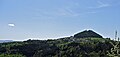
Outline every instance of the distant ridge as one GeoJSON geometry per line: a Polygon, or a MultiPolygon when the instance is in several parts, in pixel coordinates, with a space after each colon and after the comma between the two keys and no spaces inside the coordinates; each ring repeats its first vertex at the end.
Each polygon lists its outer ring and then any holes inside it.
{"type": "Polygon", "coordinates": [[[0,40],[0,43],[11,42],[13,42],[13,40],[0,40]]]}
{"type": "Polygon", "coordinates": [[[84,31],[83,31],[74,35],[74,38],[87,38],[91,37],[98,38],[104,38],[102,36],[95,32],[91,30],[86,30],[84,31]]]}

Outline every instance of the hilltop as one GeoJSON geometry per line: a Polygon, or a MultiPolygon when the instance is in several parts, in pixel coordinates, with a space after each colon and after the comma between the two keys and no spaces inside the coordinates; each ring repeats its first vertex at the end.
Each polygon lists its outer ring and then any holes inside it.
{"type": "Polygon", "coordinates": [[[104,38],[102,36],[95,32],[91,30],[86,30],[84,31],[83,31],[74,35],[74,38],[87,38],[91,37],[98,38],[104,38]]]}

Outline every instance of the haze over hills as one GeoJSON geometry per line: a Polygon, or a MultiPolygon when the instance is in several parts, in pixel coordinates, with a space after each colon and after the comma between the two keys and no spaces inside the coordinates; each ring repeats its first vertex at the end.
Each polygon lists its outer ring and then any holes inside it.
{"type": "Polygon", "coordinates": [[[11,42],[13,42],[13,40],[0,40],[0,43],[11,42]]]}

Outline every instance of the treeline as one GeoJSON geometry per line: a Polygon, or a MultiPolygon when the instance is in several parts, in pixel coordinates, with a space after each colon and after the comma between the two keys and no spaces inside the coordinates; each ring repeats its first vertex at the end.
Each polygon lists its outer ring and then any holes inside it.
{"type": "Polygon", "coordinates": [[[2,43],[0,45],[0,54],[1,54],[0,56],[3,57],[1,56],[6,57],[11,57],[9,56],[15,57],[13,56],[17,57],[15,56],[20,57],[97,57],[95,56],[101,57],[105,57],[109,55],[107,55],[109,50],[110,52],[112,47],[113,49],[113,45],[109,42],[113,42],[113,43],[115,42],[108,39],[100,38],[90,38],[78,39],[74,39],[73,41],[68,37],[69,38],[65,38],[54,40],[30,40],[22,42],[18,42],[2,43]]]}
{"type": "Polygon", "coordinates": [[[120,45],[119,41],[114,41],[109,39],[111,38],[104,38],[100,35],[90,30],[85,30],[87,31],[84,31],[74,35],[74,36],[62,38],[51,40],[53,39],[45,40],[30,40],[30,39],[26,41],[20,42],[14,42],[4,43],[0,43],[0,57],[120,57],[120,45]]]}

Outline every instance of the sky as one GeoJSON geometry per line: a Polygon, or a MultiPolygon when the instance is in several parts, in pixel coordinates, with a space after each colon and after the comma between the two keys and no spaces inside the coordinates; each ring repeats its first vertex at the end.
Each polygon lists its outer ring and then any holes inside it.
{"type": "Polygon", "coordinates": [[[75,35],[74,34],[84,30],[89,29],[93,30],[100,34],[106,38],[114,38],[115,31],[117,30],[118,34],[118,38],[120,35],[120,0],[0,0],[0,40],[19,40],[34,39],[38,39],[42,40],[47,39],[54,39],[69,36],[75,35]]]}

